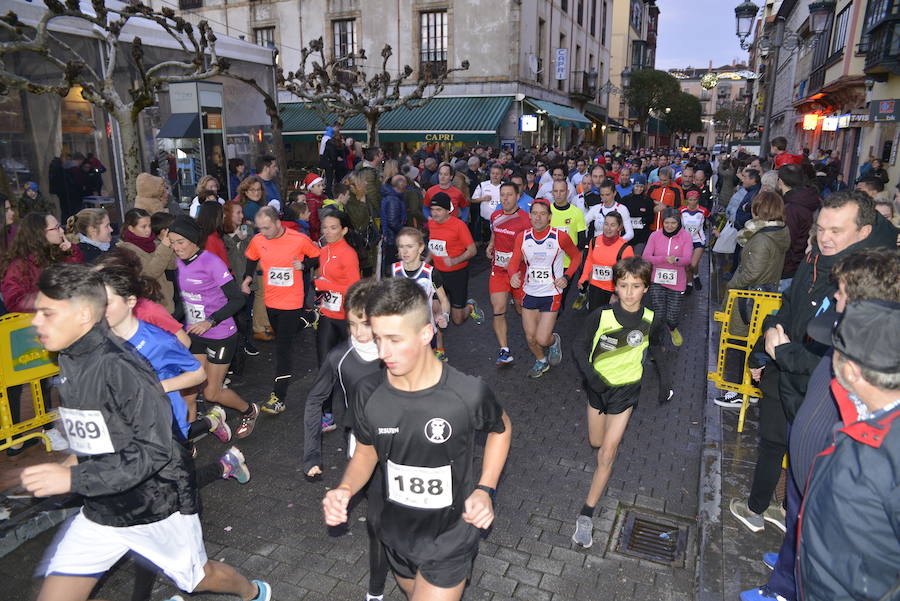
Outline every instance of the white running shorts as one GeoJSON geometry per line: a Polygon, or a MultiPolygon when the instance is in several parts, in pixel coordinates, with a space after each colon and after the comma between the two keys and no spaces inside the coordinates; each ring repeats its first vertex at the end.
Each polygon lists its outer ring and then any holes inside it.
{"type": "Polygon", "coordinates": [[[182,591],[191,592],[204,579],[204,566],[207,560],[198,514],[188,515],[174,513],[167,518],[157,522],[126,527],[114,527],[98,524],[79,513],[62,526],[48,552],[49,561],[43,575],[91,576],[98,578],[130,550],[159,567],[182,591]]]}

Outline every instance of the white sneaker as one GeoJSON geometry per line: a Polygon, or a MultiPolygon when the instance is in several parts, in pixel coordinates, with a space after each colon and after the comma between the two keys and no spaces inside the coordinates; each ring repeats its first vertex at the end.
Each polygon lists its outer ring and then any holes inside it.
{"type": "Polygon", "coordinates": [[[65,437],[55,428],[49,430],[45,430],[44,433],[50,441],[52,451],[62,451],[69,448],[69,444],[65,437]]]}

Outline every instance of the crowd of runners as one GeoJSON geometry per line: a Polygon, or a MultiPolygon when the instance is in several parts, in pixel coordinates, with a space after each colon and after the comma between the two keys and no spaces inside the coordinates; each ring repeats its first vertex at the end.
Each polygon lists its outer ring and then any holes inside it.
{"type": "MultiPolygon", "coordinates": [[[[480,147],[458,152],[450,162],[428,148],[387,162],[380,148],[366,148],[362,162],[340,183],[310,173],[302,189],[282,199],[270,181],[278,175],[272,157],[263,157],[229,202],[199,188],[190,216],[129,210],[115,245],[108,214],[89,208],[68,219],[68,238],[53,215],[34,211],[17,215],[7,200],[2,290],[6,311],[32,312],[42,346],[59,354],[60,433],[53,429],[54,446],[72,451],[64,462],[26,467],[21,484],[36,497],[76,492],[85,498],[83,510],[60,530],[43,566],[42,601],[87,600],[99,577],[130,551],[162,570],[181,590],[231,593],[247,601],[272,599],[271,586],[206,557],[198,513],[198,488],[220,478],[247,483],[251,468],[234,441],[250,436],[260,415],[303,415],[303,472],[310,482],[322,478],[322,434],[338,429],[347,438],[348,461],[341,482],[323,498],[324,521],[329,527],[345,523],[353,496],[366,495],[370,572],[366,601],[382,600],[388,571],[411,600],[461,599],[482,534],[493,523],[493,505],[515,426],[481,378],[452,368],[454,355],[470,352],[463,344],[445,346],[442,329],[467,327],[467,336],[491,336],[484,323],[488,306],[496,345],[496,369],[505,369],[527,355],[527,378],[538,379],[567,359],[577,366],[586,395],[588,438],[598,457],[581,512],[572,516],[572,541],[585,549],[593,544],[593,517],[644,383],[655,386],[660,403],[676,398],[670,375],[673,353],[691,333],[678,330],[685,296],[702,287],[701,260],[711,240],[726,227],[722,187],[733,186],[734,166],[705,152],[605,151],[586,146],[564,152],[548,148],[513,154],[480,147]],[[260,353],[254,340],[273,341],[274,372],[270,397],[259,403],[243,399],[230,385],[260,353]],[[319,371],[305,400],[290,391],[295,358],[300,352],[298,332],[314,327],[319,371]],[[490,264],[488,303],[470,294],[470,262],[481,253],[490,264]],[[213,464],[195,465],[193,440],[207,432],[227,446],[213,464]],[[579,323],[576,339],[563,341],[555,328],[561,316],[579,323]],[[528,347],[514,348],[508,332],[520,323],[528,347]],[[487,432],[481,465],[475,466],[476,433],[487,432]]],[[[747,164],[742,185],[748,196],[737,207],[755,219],[767,204],[753,200],[761,171],[752,169],[753,157],[734,158],[747,164]]],[[[742,274],[738,256],[730,269],[742,274]]]]}

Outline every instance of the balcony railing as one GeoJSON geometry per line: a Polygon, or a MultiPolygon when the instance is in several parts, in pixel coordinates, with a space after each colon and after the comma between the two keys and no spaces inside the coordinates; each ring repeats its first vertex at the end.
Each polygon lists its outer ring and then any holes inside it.
{"type": "Polygon", "coordinates": [[[883,15],[868,32],[868,45],[864,70],[867,75],[874,76],[878,79],[886,79],[889,73],[900,73],[900,0],[887,3],[891,6],[881,9],[883,15]]]}
{"type": "Polygon", "coordinates": [[[589,73],[582,71],[578,71],[570,73],[569,91],[569,95],[591,100],[597,96],[596,79],[593,86],[591,84],[589,73]]]}
{"type": "Polygon", "coordinates": [[[188,10],[202,8],[203,4],[202,0],[179,0],[179,10],[188,10]]]}

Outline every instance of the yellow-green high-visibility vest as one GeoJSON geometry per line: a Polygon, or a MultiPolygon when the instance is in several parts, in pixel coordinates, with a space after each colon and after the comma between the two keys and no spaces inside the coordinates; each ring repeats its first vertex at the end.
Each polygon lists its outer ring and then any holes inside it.
{"type": "Polygon", "coordinates": [[[640,325],[637,329],[626,329],[618,322],[612,309],[602,310],[598,328],[594,336],[591,354],[591,362],[594,369],[604,383],[611,387],[629,385],[640,381],[643,373],[643,360],[645,351],[649,346],[649,334],[654,315],[652,310],[644,307],[640,325]]]}

